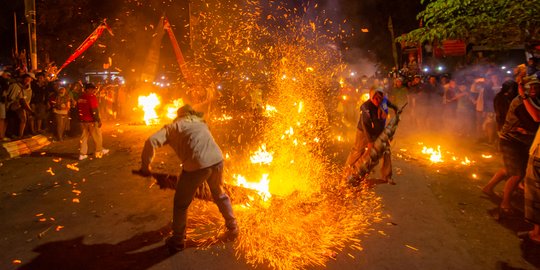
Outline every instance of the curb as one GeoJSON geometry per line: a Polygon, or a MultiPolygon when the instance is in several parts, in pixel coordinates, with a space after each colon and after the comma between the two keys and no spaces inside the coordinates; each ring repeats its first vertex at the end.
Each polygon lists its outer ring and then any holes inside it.
{"type": "Polygon", "coordinates": [[[24,139],[10,142],[2,143],[0,150],[0,160],[12,158],[31,153],[38,150],[51,143],[46,136],[40,135],[36,135],[29,138],[24,139]]]}

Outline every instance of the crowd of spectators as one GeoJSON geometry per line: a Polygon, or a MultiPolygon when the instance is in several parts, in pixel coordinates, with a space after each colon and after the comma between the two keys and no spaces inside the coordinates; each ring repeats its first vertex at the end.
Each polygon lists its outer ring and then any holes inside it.
{"type": "MultiPolygon", "coordinates": [[[[32,72],[1,70],[0,75],[0,141],[4,142],[46,133],[53,134],[53,140],[62,141],[66,136],[75,137],[79,136],[81,132],[77,107],[77,102],[83,91],[83,84],[81,80],[70,83],[64,83],[55,76],[44,71],[32,72]]],[[[125,109],[120,104],[124,104],[127,96],[125,87],[118,78],[111,81],[107,80],[97,83],[100,113],[104,119],[115,119],[124,115],[125,109]]]]}
{"type": "Polygon", "coordinates": [[[361,103],[366,100],[370,89],[381,89],[391,101],[399,107],[407,104],[402,116],[403,125],[416,132],[426,132],[433,131],[439,133],[443,132],[486,144],[496,146],[498,142],[498,132],[504,123],[506,112],[511,101],[517,94],[517,85],[514,78],[520,71],[532,75],[539,71],[536,68],[537,62],[529,61],[528,65],[521,65],[513,69],[489,64],[464,67],[447,74],[419,74],[408,76],[400,76],[396,74],[392,76],[378,78],[374,77],[369,78],[365,76],[357,80],[342,81],[340,89],[341,98],[337,110],[342,113],[342,122],[351,127],[358,118],[358,108],[361,103]]]}

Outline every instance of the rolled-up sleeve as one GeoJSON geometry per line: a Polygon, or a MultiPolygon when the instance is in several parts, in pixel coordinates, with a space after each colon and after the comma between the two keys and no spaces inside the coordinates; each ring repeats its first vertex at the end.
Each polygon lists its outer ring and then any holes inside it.
{"type": "Polygon", "coordinates": [[[141,156],[141,160],[142,168],[149,168],[155,154],[155,149],[161,147],[167,143],[167,131],[165,127],[164,127],[149,137],[145,142],[143,150],[141,156]]]}

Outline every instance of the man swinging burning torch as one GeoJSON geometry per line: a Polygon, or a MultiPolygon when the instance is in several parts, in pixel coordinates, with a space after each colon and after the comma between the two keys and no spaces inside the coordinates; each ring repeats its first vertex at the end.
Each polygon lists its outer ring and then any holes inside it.
{"type": "Polygon", "coordinates": [[[392,137],[395,132],[401,111],[393,104],[386,98],[381,90],[371,90],[370,95],[370,99],[362,104],[360,108],[361,113],[357,128],[355,143],[346,161],[346,177],[352,185],[357,186],[371,171],[378,162],[382,155],[383,162],[381,168],[382,179],[386,182],[392,184],[396,184],[392,179],[392,172],[390,148],[389,144],[392,137]],[[396,116],[392,120],[387,127],[386,122],[388,114],[388,108],[392,108],[396,112],[396,116]]]}
{"type": "Polygon", "coordinates": [[[154,157],[155,149],[165,145],[170,145],[176,153],[183,166],[183,171],[178,180],[174,200],[172,231],[172,236],[166,241],[166,245],[171,253],[182,251],[185,247],[185,243],[187,220],[187,210],[193,199],[199,186],[205,181],[208,185],[213,199],[225,220],[227,238],[232,239],[238,235],[239,231],[230,200],[228,196],[223,189],[223,157],[220,149],[213,137],[200,112],[196,112],[190,105],[185,105],[177,110],[177,117],[171,124],[167,125],[152,135],[146,141],[141,156],[141,168],[133,173],[145,176],[152,176],[150,165],[154,157]]]}

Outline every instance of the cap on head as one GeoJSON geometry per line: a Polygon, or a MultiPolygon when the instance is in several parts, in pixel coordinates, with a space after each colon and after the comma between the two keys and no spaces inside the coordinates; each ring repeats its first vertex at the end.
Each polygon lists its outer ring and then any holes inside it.
{"type": "Polygon", "coordinates": [[[191,105],[187,104],[178,109],[177,112],[177,117],[181,117],[193,115],[197,116],[202,117],[203,113],[195,111],[192,107],[191,105]]]}

